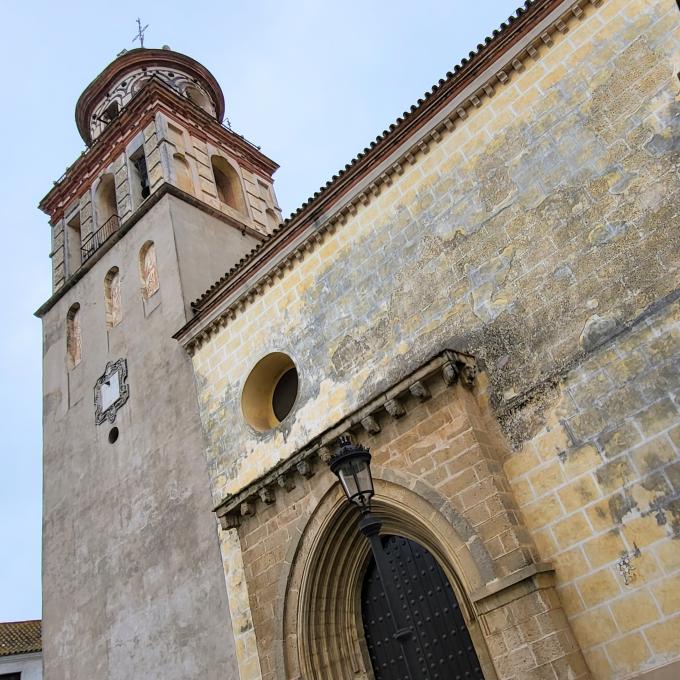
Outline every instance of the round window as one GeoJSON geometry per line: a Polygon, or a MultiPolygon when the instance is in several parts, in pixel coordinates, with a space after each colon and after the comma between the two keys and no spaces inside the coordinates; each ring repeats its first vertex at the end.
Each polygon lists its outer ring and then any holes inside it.
{"type": "Polygon", "coordinates": [[[266,356],[257,363],[249,375],[244,386],[241,404],[244,418],[253,428],[259,431],[265,431],[275,427],[286,418],[292,409],[297,397],[299,383],[297,370],[291,358],[284,353],[276,352],[266,356]]]}

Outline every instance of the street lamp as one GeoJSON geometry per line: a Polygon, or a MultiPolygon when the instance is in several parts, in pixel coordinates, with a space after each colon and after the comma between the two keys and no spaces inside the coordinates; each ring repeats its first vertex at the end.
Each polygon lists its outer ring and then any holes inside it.
{"type": "Polygon", "coordinates": [[[357,506],[363,515],[370,513],[370,501],[374,494],[374,489],[370,466],[371,456],[368,449],[361,446],[354,446],[348,438],[342,438],[340,450],[332,457],[330,464],[331,471],[337,476],[349,501],[357,506]]]}
{"type": "Polygon", "coordinates": [[[330,469],[337,477],[349,502],[359,508],[361,515],[358,525],[359,530],[366,536],[369,541],[394,628],[393,638],[399,642],[407,672],[407,677],[413,680],[417,677],[412,671],[407,646],[413,631],[407,620],[405,596],[398,588],[392,578],[387,558],[379,534],[382,522],[371,513],[371,500],[374,495],[374,486],[370,467],[371,457],[368,449],[360,445],[354,445],[347,436],[340,439],[340,448],[330,460],[330,469]]]}

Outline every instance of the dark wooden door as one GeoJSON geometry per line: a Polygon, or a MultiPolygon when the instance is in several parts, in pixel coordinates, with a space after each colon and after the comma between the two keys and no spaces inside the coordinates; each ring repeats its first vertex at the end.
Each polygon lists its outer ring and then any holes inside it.
{"type": "Polygon", "coordinates": [[[412,632],[404,648],[393,638],[394,628],[374,560],[369,565],[362,588],[362,617],[367,644],[376,680],[408,680],[403,654],[408,654],[408,666],[416,676],[413,680],[444,680],[483,679],[483,674],[466,625],[453,591],[442,569],[430,553],[417,543],[399,536],[384,536],[382,540],[388,562],[399,596],[401,608],[412,632]]]}

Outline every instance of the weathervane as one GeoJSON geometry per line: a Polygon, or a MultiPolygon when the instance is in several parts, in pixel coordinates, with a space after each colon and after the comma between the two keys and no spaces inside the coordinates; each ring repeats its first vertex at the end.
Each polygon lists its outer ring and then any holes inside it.
{"type": "Polygon", "coordinates": [[[144,48],[144,33],[148,27],[148,24],[142,28],[141,22],[140,18],[137,18],[138,30],[138,34],[134,35],[133,42],[140,40],[140,47],[144,48]]]}

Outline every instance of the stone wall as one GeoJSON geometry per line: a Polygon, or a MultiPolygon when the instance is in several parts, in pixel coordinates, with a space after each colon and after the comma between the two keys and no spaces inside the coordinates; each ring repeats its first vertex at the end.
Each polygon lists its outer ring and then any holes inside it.
{"type": "Polygon", "coordinates": [[[209,205],[229,215],[237,221],[242,222],[262,234],[271,232],[271,225],[267,222],[266,209],[274,210],[280,221],[280,210],[276,202],[271,180],[266,180],[242,164],[228,152],[191,134],[183,124],[160,113],[157,118],[158,134],[158,148],[166,166],[165,180],[178,185],[172,169],[172,156],[176,153],[182,154],[190,166],[193,178],[194,195],[209,205]],[[248,213],[244,214],[221,202],[218,198],[210,159],[214,154],[228,159],[240,177],[248,213]],[[260,184],[265,185],[267,192],[261,191],[260,184]]]}
{"type": "MultiPolygon", "coordinates": [[[[532,542],[555,564],[559,589],[575,633],[596,678],[626,678],[680,657],[673,587],[679,565],[674,473],[678,452],[677,296],[679,278],[678,81],[680,12],[673,0],[608,0],[569,20],[566,33],[556,35],[508,82],[392,176],[391,185],[367,199],[348,220],[303,252],[272,286],[261,287],[194,356],[215,504],[236,494],[446,346],[475,355],[487,371],[489,405],[501,425],[510,451],[506,466],[532,542]],[[241,419],[240,394],[249,372],[260,358],[272,351],[288,352],[297,365],[301,386],[294,410],[278,428],[260,434],[241,419]]],[[[248,579],[251,607],[258,596],[248,579]]]]}
{"type": "Polygon", "coordinates": [[[642,319],[629,331],[623,332],[553,387],[554,400],[541,416],[545,421],[540,431],[506,462],[505,467],[527,523],[544,559],[550,560],[556,567],[561,596],[582,646],[597,677],[623,677],[644,667],[653,667],[678,656],[680,635],[680,318],[680,303],[675,300],[654,316],[642,319]]]}
{"type": "MultiPolygon", "coordinates": [[[[178,269],[183,257],[175,233],[185,227],[172,211],[175,197],[165,196],[119,241],[71,288],[43,316],[44,471],[43,506],[43,649],[46,680],[97,678],[121,680],[133,677],[161,677],[172,680],[194,677],[216,680],[238,673],[215,524],[212,516],[192,366],[185,353],[170,336],[186,319],[185,288],[178,269]],[[116,415],[117,438],[109,439],[113,423],[95,424],[94,386],[109,362],[126,359],[130,397],[116,415]],[[122,319],[114,328],[107,328],[104,299],[104,279],[114,266],[120,270],[122,319]],[[66,317],[73,303],[79,303],[82,334],[82,361],[71,369],[66,362],[66,317]],[[140,289],[139,253],[147,242],[154,241],[160,288],[147,300],[140,289]]],[[[205,237],[222,267],[241,257],[248,244],[231,253],[228,244],[206,229],[205,237]]],[[[201,264],[206,275],[217,266],[205,260],[201,264]]]]}
{"type": "MultiPolygon", "coordinates": [[[[268,234],[273,227],[267,211],[279,222],[281,217],[271,180],[266,180],[232,159],[232,163],[238,170],[247,207],[247,213],[242,213],[219,201],[210,160],[212,154],[230,157],[225,151],[193,136],[181,124],[160,113],[143,130],[127,143],[124,153],[106,161],[79,200],[67,209],[65,218],[70,219],[78,209],[80,213],[81,243],[102,225],[97,222],[94,198],[97,185],[102,175],[109,173],[114,176],[118,217],[122,226],[141,205],[141,200],[135,199],[131,186],[131,155],[143,145],[146,159],[150,193],[154,192],[165,182],[180,186],[173,168],[172,155],[178,152],[185,157],[193,176],[193,196],[231,218],[233,223],[243,224],[261,234],[268,234]]],[[[53,292],[58,291],[77,270],[70,271],[69,249],[80,249],[81,244],[65,241],[66,221],[61,219],[52,228],[52,246],[53,292]]]]}
{"type": "MultiPolygon", "coordinates": [[[[380,431],[360,435],[360,442],[371,447],[377,494],[373,504],[390,532],[408,536],[427,546],[429,529],[441,537],[437,554],[455,574],[461,608],[469,614],[468,626],[476,637],[477,650],[488,677],[508,679],[590,677],[555,591],[551,572],[538,573],[536,548],[522,521],[502,468],[504,445],[471,391],[460,384],[450,387],[435,372],[424,383],[429,395],[423,399],[411,396],[399,399],[405,414],[393,418],[383,412],[379,419],[380,431]]],[[[317,461],[306,475],[287,476],[286,483],[261,495],[242,517],[238,534],[223,541],[225,562],[232,573],[241,560],[250,603],[241,601],[240,620],[247,620],[246,630],[256,639],[263,680],[322,677],[330,679],[368,678],[366,660],[353,648],[342,644],[346,626],[332,623],[338,610],[350,609],[353,589],[346,582],[355,570],[348,565],[348,555],[356,554],[362,564],[369,556],[354,545],[365,541],[355,528],[357,515],[323,510],[328,495],[336,505],[345,506],[333,475],[324,463],[317,461]],[[298,617],[304,618],[310,609],[316,622],[308,640],[301,640],[298,617]],[[326,583],[342,584],[331,597],[323,590],[326,583]],[[328,651],[322,640],[338,637],[337,648],[328,651]],[[322,540],[323,526],[333,526],[333,535],[322,540]],[[315,582],[305,595],[305,582],[315,582]]],[[[476,390],[484,404],[484,391],[476,390]]]]}
{"type": "MultiPolygon", "coordinates": [[[[248,483],[394,378],[444,346],[471,352],[488,366],[494,403],[501,405],[534,392],[548,377],[563,372],[609,335],[630,324],[645,309],[677,288],[678,212],[676,79],[672,62],[677,56],[677,6],[670,0],[642,3],[611,0],[570,26],[570,31],[480,108],[394,179],[393,184],[299,261],[275,286],[262,288],[247,307],[195,355],[194,362],[203,388],[204,414],[216,500],[248,483]],[[252,365],[269,351],[287,351],[296,361],[302,382],[297,412],[281,430],[255,437],[240,418],[239,392],[252,365]]],[[[507,434],[514,446],[533,434],[532,423],[508,424],[507,434]]]]}

